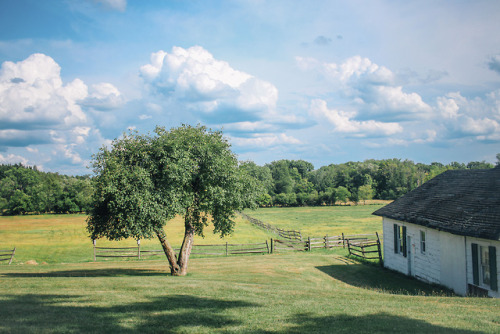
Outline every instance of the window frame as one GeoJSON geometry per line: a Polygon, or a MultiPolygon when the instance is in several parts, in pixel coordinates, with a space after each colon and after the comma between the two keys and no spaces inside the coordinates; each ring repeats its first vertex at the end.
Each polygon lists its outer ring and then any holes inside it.
{"type": "Polygon", "coordinates": [[[420,250],[421,254],[426,254],[427,250],[426,235],[426,231],[422,230],[420,230],[420,250]]]}

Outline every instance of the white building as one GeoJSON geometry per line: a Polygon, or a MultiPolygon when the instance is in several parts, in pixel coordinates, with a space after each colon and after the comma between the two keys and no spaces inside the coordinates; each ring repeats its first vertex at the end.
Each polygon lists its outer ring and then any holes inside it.
{"type": "Polygon", "coordinates": [[[464,170],[448,171],[438,176],[390,204],[373,213],[383,217],[384,253],[384,266],[427,282],[440,284],[449,288],[462,295],[473,294],[500,298],[498,279],[500,274],[500,236],[500,167],[487,170],[464,170]]]}

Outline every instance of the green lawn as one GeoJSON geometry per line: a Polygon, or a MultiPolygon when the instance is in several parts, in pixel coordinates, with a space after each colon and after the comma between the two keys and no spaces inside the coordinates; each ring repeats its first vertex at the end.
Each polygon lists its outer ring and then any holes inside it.
{"type": "MultiPolygon", "coordinates": [[[[161,257],[155,260],[109,261],[92,262],[92,247],[85,231],[85,216],[77,215],[62,216],[48,215],[44,216],[0,217],[0,246],[16,246],[18,250],[13,265],[0,264],[0,333],[158,333],[211,333],[216,332],[267,333],[440,333],[500,333],[500,299],[458,297],[441,289],[384,269],[377,265],[361,263],[346,257],[346,249],[325,250],[267,255],[194,258],[190,260],[189,274],[185,277],[169,277],[167,261],[161,257]],[[32,265],[22,264],[29,259],[49,264],[32,265]]],[[[364,233],[382,229],[380,219],[370,215],[378,206],[365,206],[314,208],[261,209],[247,213],[263,220],[289,228],[299,228],[313,235],[332,234],[338,230],[347,233],[364,233]],[[280,214],[280,219],[272,220],[280,214]]],[[[235,233],[228,241],[233,243],[262,241],[272,236],[239,219],[235,233]]],[[[169,224],[166,230],[175,244],[181,244],[182,220],[178,219],[169,224]]],[[[206,244],[225,242],[207,232],[207,238],[195,241],[206,244]]],[[[135,245],[135,240],[112,242],[100,240],[99,244],[116,245],[135,245]]],[[[155,239],[145,243],[150,247],[159,248],[155,239]]]]}
{"type": "Polygon", "coordinates": [[[164,261],[145,261],[66,264],[32,266],[22,265],[2,266],[0,272],[0,308],[2,312],[0,332],[15,333],[74,333],[78,332],[119,333],[139,332],[196,333],[229,332],[254,333],[383,333],[438,333],[498,333],[500,329],[500,301],[496,299],[455,297],[433,287],[388,271],[376,266],[363,264],[347,259],[337,252],[317,252],[239,257],[193,259],[190,264],[190,274],[186,277],[173,277],[166,275],[167,267],[164,261]]]}

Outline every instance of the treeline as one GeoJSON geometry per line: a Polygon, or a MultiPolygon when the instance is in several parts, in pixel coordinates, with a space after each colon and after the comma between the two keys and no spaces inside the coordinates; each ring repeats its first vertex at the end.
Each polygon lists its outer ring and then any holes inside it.
{"type": "MultiPolygon", "coordinates": [[[[429,165],[405,160],[390,159],[386,160],[369,160],[324,166],[316,170],[312,164],[303,160],[277,160],[263,166],[259,166],[252,162],[243,162],[239,166],[258,181],[262,189],[262,195],[259,201],[259,206],[301,206],[332,205],[337,203],[358,202],[374,199],[393,200],[403,195],[442,172],[452,169],[477,169],[494,168],[493,164],[482,161],[465,164],[456,162],[446,165],[434,162],[429,165]]],[[[14,165],[0,165],[0,214],[13,215],[31,213],[68,213],[87,212],[91,204],[92,187],[90,176],[69,176],[39,171],[36,167],[27,167],[20,164],[14,165]]]]}
{"type": "Polygon", "coordinates": [[[390,159],[386,160],[368,160],[361,162],[351,162],[340,164],[333,164],[314,170],[314,166],[309,162],[301,160],[281,160],[270,163],[263,166],[259,166],[252,162],[246,162],[241,165],[247,172],[258,180],[265,191],[260,200],[260,206],[299,206],[332,205],[336,203],[361,202],[372,199],[393,200],[403,195],[446,170],[459,169],[481,169],[494,168],[493,164],[485,162],[471,162],[467,164],[455,162],[446,165],[435,162],[428,165],[407,160],[390,159]]]}
{"type": "Polygon", "coordinates": [[[14,165],[0,165],[0,212],[6,215],[13,215],[29,213],[68,213],[85,212],[89,210],[92,191],[92,188],[89,176],[77,176],[77,177],[41,172],[35,167],[27,167],[20,164],[14,165]]]}

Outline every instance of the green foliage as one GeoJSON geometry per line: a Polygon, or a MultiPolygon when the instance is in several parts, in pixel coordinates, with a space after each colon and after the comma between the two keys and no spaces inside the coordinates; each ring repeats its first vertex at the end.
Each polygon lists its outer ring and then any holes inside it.
{"type": "Polygon", "coordinates": [[[386,200],[393,200],[398,198],[436,176],[448,170],[459,169],[494,168],[493,164],[485,162],[471,162],[467,164],[453,162],[447,165],[435,162],[428,165],[414,162],[409,160],[391,159],[384,160],[368,160],[361,162],[349,162],[341,164],[332,164],[313,171],[313,165],[302,160],[278,160],[264,166],[270,169],[272,178],[271,187],[269,187],[269,180],[266,181],[268,193],[273,199],[273,204],[281,206],[328,205],[333,205],[338,201],[345,203],[345,191],[341,189],[341,197],[336,196],[334,189],[342,187],[348,191],[347,199],[353,202],[365,201],[372,198],[386,200]],[[292,192],[297,196],[292,201],[292,192]]]}
{"type": "Polygon", "coordinates": [[[7,215],[12,215],[32,213],[74,213],[87,211],[89,208],[91,192],[91,186],[89,177],[74,177],[38,171],[36,167],[27,167],[20,165],[0,165],[0,212],[7,215]]]}
{"type": "Polygon", "coordinates": [[[187,264],[193,243],[194,234],[203,236],[204,228],[211,222],[214,227],[214,233],[218,233],[222,237],[232,232],[234,225],[233,219],[235,211],[250,207],[256,207],[256,201],[263,191],[254,177],[248,175],[243,168],[239,168],[235,155],[231,152],[229,144],[221,132],[208,130],[202,126],[193,127],[185,125],[168,131],[161,127],[157,127],[154,135],[142,135],[131,133],[113,141],[111,151],[104,147],[94,156],[93,167],[96,175],[93,180],[94,188],[93,205],[88,220],[88,230],[94,240],[103,237],[113,240],[119,240],[125,238],[148,239],[156,235],[160,241],[167,257],[173,275],[185,275],[187,271],[187,264]],[[178,258],[169,243],[162,227],[177,215],[183,216],[185,223],[184,239],[178,258]]]}
{"type": "Polygon", "coordinates": [[[95,190],[92,209],[88,221],[88,228],[92,238],[106,237],[113,240],[130,237],[139,238],[151,238],[171,219],[178,214],[186,217],[192,225],[196,234],[203,235],[204,228],[211,221],[215,227],[214,232],[224,236],[232,231],[234,224],[232,217],[236,210],[254,206],[256,199],[259,194],[253,178],[247,177],[244,168],[240,169],[227,141],[219,131],[210,131],[201,126],[194,127],[184,126],[169,130],[157,127],[153,136],[130,133],[113,142],[111,150],[103,148],[95,155],[93,164],[95,176],[93,182],[95,190]]]}

